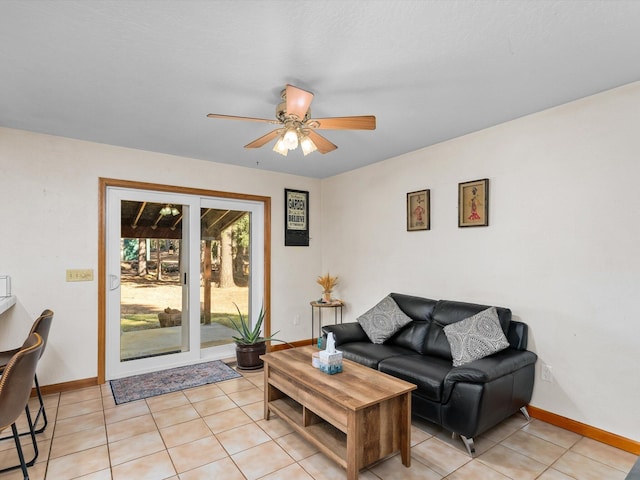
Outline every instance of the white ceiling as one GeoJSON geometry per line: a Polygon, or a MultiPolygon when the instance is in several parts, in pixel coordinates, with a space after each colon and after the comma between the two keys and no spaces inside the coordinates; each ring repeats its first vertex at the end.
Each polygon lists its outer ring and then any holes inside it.
{"type": "Polygon", "coordinates": [[[640,0],[589,0],[339,1],[189,1],[88,1],[0,0],[0,126],[319,178],[323,178],[408,152],[640,79],[640,0]],[[324,131],[325,136],[339,147],[335,152],[303,156],[299,149],[285,158],[271,150],[272,143],[253,151],[242,146],[274,128],[268,124],[205,118],[207,113],[273,118],[281,89],[288,83],[314,92],[313,117],[376,115],[376,131],[324,131]]]}

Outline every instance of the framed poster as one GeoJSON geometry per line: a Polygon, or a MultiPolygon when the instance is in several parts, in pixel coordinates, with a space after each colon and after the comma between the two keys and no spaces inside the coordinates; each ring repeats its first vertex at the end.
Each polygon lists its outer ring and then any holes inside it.
{"type": "Polygon", "coordinates": [[[483,179],[467,182],[459,183],[458,202],[458,227],[489,226],[488,215],[489,211],[488,207],[489,199],[489,179],[483,179]]]}
{"type": "Polygon", "coordinates": [[[422,190],[413,192],[407,193],[407,231],[430,230],[430,190],[422,190]]]}
{"type": "Polygon", "coordinates": [[[309,192],[305,191],[285,189],[285,246],[309,246],[309,192]]]}

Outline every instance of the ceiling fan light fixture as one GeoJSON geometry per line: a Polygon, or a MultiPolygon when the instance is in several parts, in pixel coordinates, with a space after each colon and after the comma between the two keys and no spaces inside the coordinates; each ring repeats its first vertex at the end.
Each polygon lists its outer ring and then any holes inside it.
{"type": "Polygon", "coordinates": [[[305,135],[301,138],[300,144],[302,151],[305,156],[317,150],[317,146],[315,144],[309,137],[305,135]]]}
{"type": "Polygon", "coordinates": [[[287,156],[288,150],[288,149],[284,142],[284,135],[281,135],[278,140],[274,146],[273,151],[274,151],[284,156],[287,156]]]}
{"type": "Polygon", "coordinates": [[[166,216],[170,215],[175,216],[179,214],[180,213],[178,209],[170,204],[166,204],[159,212],[161,216],[166,216]]]}
{"type": "Polygon", "coordinates": [[[278,127],[244,146],[248,150],[262,147],[277,138],[273,151],[286,156],[289,150],[294,150],[301,145],[304,155],[317,151],[323,154],[336,150],[337,146],[314,130],[376,130],[376,119],[374,115],[318,118],[314,119],[311,116],[311,103],[314,97],[313,93],[288,84],[281,93],[282,101],[277,105],[276,110],[275,120],[252,117],[246,117],[209,113],[207,117],[214,118],[253,121],[278,125],[278,127]]]}
{"type": "Polygon", "coordinates": [[[295,129],[289,128],[285,133],[282,139],[284,144],[289,150],[293,150],[297,148],[299,143],[298,139],[298,135],[295,129]]]}

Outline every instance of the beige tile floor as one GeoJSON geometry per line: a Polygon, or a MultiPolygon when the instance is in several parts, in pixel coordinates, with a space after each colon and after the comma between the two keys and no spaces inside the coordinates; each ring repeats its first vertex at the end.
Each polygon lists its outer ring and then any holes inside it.
{"type": "MultiPolygon", "coordinates": [[[[241,378],[116,406],[108,384],[47,396],[46,405],[50,423],[45,432],[37,436],[40,453],[37,463],[29,469],[30,480],[162,480],[240,479],[285,480],[333,480],[346,478],[346,473],[296,434],[280,419],[263,420],[262,372],[245,375],[241,378]]],[[[478,455],[473,460],[466,454],[460,440],[431,424],[415,420],[412,426],[412,465],[410,469],[403,467],[397,454],[360,472],[360,479],[483,480],[570,480],[623,480],[636,460],[636,456],[537,420],[527,423],[522,415],[517,414],[475,440],[478,455]]],[[[17,455],[11,439],[0,442],[0,468],[17,463],[17,455]]],[[[19,470],[0,474],[0,480],[23,479],[19,470]]],[[[27,456],[32,454],[32,448],[26,447],[27,456]]]]}

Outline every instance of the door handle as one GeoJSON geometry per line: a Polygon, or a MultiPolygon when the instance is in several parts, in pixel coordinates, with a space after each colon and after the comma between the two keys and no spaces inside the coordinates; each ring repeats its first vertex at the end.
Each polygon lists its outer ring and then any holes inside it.
{"type": "Polygon", "coordinates": [[[109,288],[111,291],[116,290],[120,285],[119,275],[109,275],[109,288]]]}

